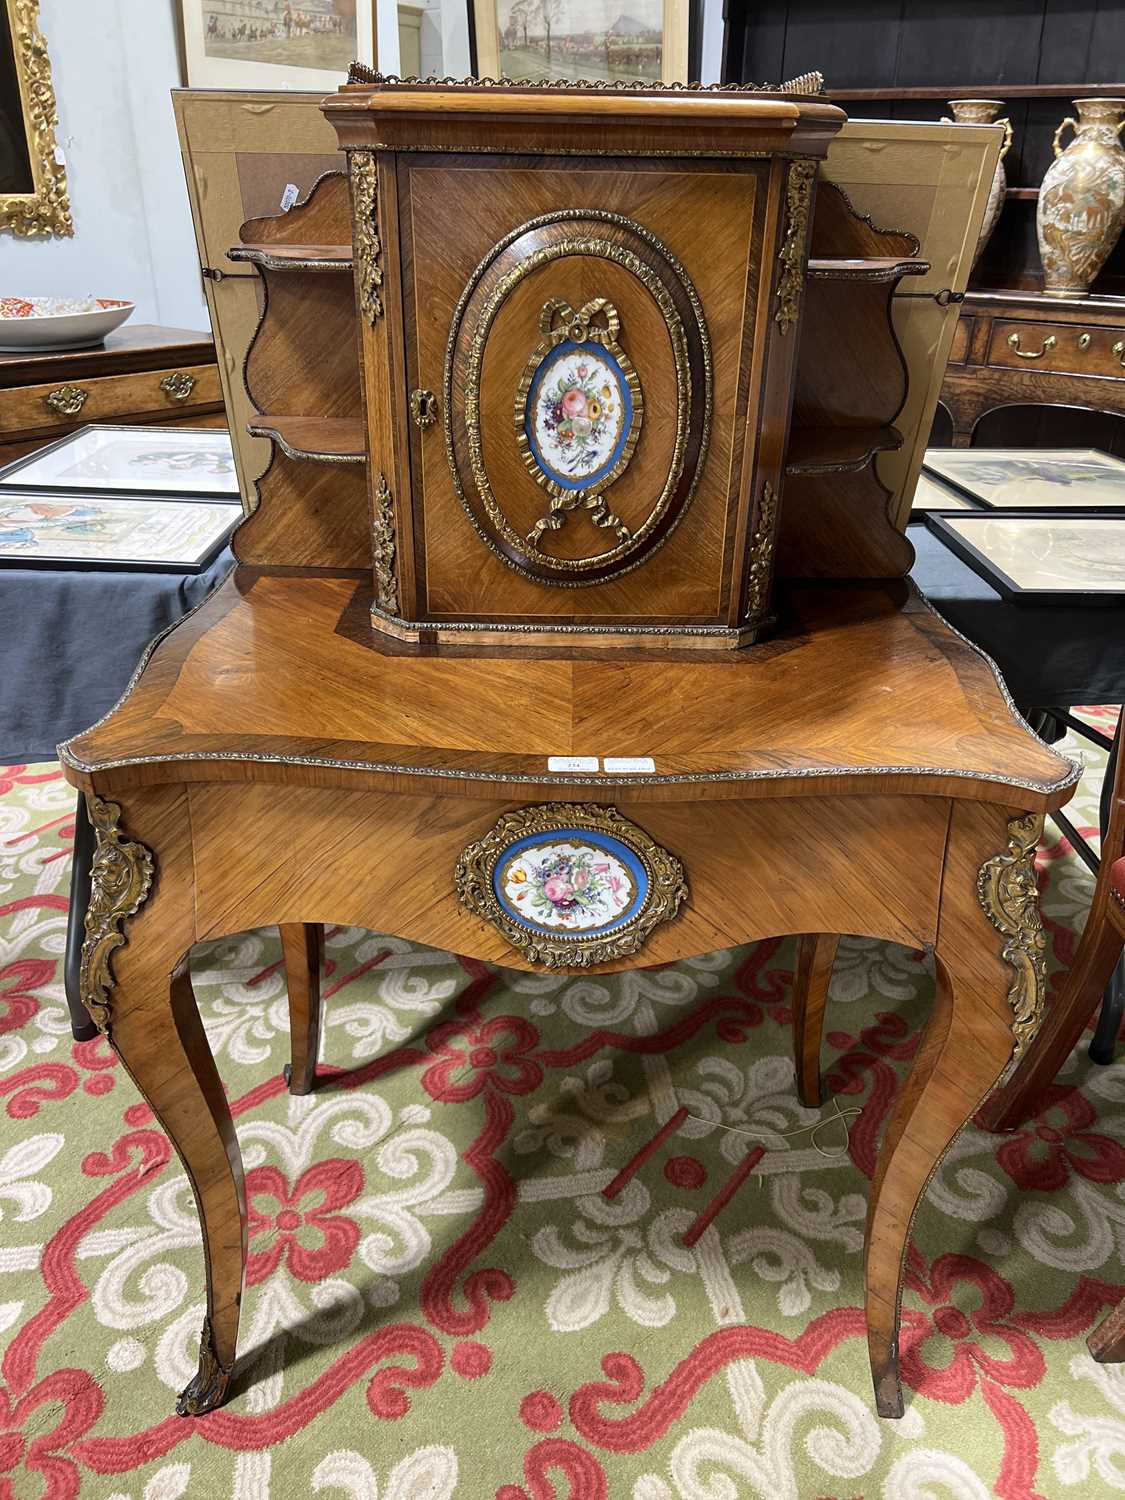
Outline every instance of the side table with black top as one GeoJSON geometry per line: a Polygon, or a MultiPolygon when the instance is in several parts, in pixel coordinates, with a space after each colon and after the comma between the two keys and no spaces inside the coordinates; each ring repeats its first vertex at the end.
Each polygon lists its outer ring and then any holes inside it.
{"type": "MultiPolygon", "coordinates": [[[[53,760],[57,744],[103,717],[123,694],[148,643],[208,597],[234,564],[226,548],[199,574],[154,570],[4,568],[0,573],[0,638],[4,643],[0,664],[0,764],[53,760]]],[[[88,900],[94,844],[83,795],[77,801],[64,977],[74,1039],[87,1041],[98,1034],[78,996],[77,967],[88,900]]]]}
{"type": "MultiPolygon", "coordinates": [[[[1017,705],[1036,731],[1050,740],[1066,723],[1110,753],[1100,803],[1100,829],[1106,829],[1115,766],[1125,732],[1125,712],[1120,716],[1113,742],[1073,720],[1068,711],[1078,704],[1125,704],[1125,608],[1018,605],[1006,600],[943,543],[924,523],[907,528],[917,556],[912,575],[935,608],[958,630],[988,653],[997,663],[1017,705]]],[[[1107,989],[1089,1054],[1094,1063],[1112,1063],[1125,1004],[1125,959],[1107,989]]],[[[1080,858],[1097,874],[1098,861],[1064,815],[1052,814],[1080,858]]]]}

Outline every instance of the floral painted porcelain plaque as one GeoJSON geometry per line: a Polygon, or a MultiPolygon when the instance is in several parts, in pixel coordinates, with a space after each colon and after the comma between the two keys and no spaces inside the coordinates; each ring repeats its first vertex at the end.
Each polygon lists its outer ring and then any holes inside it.
{"type": "Polygon", "coordinates": [[[486,837],[466,848],[457,866],[456,883],[461,903],[493,923],[530,960],[551,967],[584,967],[636,953],[655,924],[674,916],[687,891],[681,862],[611,808],[574,804],[550,804],[506,814],[486,837]]]}
{"type": "Polygon", "coordinates": [[[544,304],[538,322],[543,339],[531,356],[517,393],[515,414],[517,441],[530,472],[553,498],[547,515],[537,523],[527,540],[536,545],[546,531],[562,527],[566,512],[583,504],[596,525],[612,529],[622,541],[630,539],[630,531],[599,497],[625,471],[639,438],[643,416],[643,398],[637,373],[618,342],[620,319],[614,304],[603,298],[591,300],[575,311],[564,299],[553,297],[544,304]]]}

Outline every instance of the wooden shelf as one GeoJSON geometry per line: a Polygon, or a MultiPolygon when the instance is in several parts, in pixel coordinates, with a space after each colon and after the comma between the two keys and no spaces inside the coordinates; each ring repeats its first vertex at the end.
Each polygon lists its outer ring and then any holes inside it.
{"type": "Polygon", "coordinates": [[[288,457],[329,464],[353,464],[367,461],[362,418],[319,418],[263,414],[246,423],[250,435],[271,438],[288,457]]]}
{"type": "Polygon", "coordinates": [[[243,243],[227,251],[228,259],[238,262],[248,262],[268,269],[313,272],[327,272],[350,271],[352,267],[352,245],[323,244],[243,243]]]}
{"type": "Polygon", "coordinates": [[[808,278],[823,280],[861,280],[877,282],[894,280],[902,276],[925,274],[930,268],[928,262],[907,258],[883,257],[861,258],[811,258],[808,263],[808,278]]]}
{"type": "Polygon", "coordinates": [[[867,466],[878,452],[895,450],[902,446],[902,434],[893,426],[856,428],[836,427],[806,427],[794,426],[791,430],[784,471],[788,475],[816,475],[859,470],[867,466]]]}
{"type": "Polygon", "coordinates": [[[1005,85],[1001,84],[930,86],[827,90],[827,98],[833,102],[932,99],[947,101],[955,98],[996,98],[1004,101],[1022,99],[1125,97],[1125,83],[1102,84],[1074,83],[1063,84],[1005,85]]]}
{"type": "Polygon", "coordinates": [[[1005,196],[1009,199],[1020,201],[1037,201],[1040,191],[1039,187],[1008,187],[1005,196]]]}

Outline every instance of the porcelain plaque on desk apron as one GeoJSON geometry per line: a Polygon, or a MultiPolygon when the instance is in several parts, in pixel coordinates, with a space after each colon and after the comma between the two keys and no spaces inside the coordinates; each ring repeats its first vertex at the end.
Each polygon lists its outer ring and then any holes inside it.
{"type": "Polygon", "coordinates": [[[495,246],[472,275],[453,318],[445,371],[446,447],[456,489],[483,541],[512,567],[540,581],[571,586],[601,582],[639,565],[683,518],[690,505],[707,448],[712,404],[710,344],[699,300],[687,272],[662,242],[635,220],[605,212],[560,210],[523,224],[495,246]]]}
{"type": "Polygon", "coordinates": [[[673,917],[688,892],[681,863],[640,828],[621,817],[614,809],[591,805],[557,803],[527,808],[504,815],[487,836],[466,848],[456,866],[456,888],[463,906],[488,920],[530,960],[551,967],[585,967],[637,952],[656,923],[673,917]]]}

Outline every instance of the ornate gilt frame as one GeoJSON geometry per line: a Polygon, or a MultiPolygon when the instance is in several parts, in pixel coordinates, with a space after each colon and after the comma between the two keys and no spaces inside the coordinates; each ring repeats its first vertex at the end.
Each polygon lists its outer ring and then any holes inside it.
{"type": "Polygon", "coordinates": [[[22,237],[54,235],[71,237],[74,232],[67,187],[66,171],[57,154],[56,134],[58,119],[47,45],[39,26],[39,0],[3,0],[11,37],[14,65],[20,97],[22,123],[29,154],[33,184],[33,192],[0,194],[0,228],[22,237]]]}

